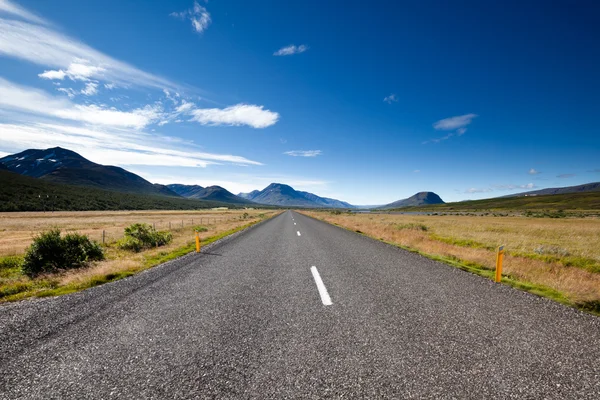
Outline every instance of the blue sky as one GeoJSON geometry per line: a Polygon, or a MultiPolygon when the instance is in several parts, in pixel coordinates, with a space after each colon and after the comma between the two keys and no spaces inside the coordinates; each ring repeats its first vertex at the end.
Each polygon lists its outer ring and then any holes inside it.
{"type": "Polygon", "coordinates": [[[600,6],[594,1],[563,2],[407,1],[282,1],[184,0],[160,1],[0,0],[0,155],[30,148],[67,147],[98,163],[123,166],[153,182],[220,185],[235,193],[263,188],[272,182],[288,183],[296,188],[358,204],[384,204],[427,190],[437,192],[446,201],[494,197],[539,188],[575,185],[600,180],[600,137],[597,126],[600,109],[600,26],[600,6]]]}

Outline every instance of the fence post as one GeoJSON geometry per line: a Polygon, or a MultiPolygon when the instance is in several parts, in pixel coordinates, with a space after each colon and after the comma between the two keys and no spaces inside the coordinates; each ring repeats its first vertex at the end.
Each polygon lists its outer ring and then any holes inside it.
{"type": "Polygon", "coordinates": [[[501,247],[498,247],[496,263],[495,280],[495,282],[501,282],[502,276],[502,265],[504,253],[504,246],[499,246],[501,247]]]}
{"type": "Polygon", "coordinates": [[[169,230],[171,230],[171,223],[169,220],[169,230]]]}
{"type": "Polygon", "coordinates": [[[102,233],[102,244],[105,244],[105,230],[103,230],[102,233]]]}

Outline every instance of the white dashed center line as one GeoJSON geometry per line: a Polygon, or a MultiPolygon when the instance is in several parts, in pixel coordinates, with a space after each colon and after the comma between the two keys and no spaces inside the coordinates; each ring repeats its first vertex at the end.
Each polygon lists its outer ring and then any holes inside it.
{"type": "Polygon", "coordinates": [[[316,267],[312,265],[311,270],[312,274],[317,286],[322,302],[325,305],[332,305],[332,302],[330,297],[324,284],[316,267]]]}
{"type": "Polygon", "coordinates": [[[297,235],[300,236],[301,236],[301,234],[298,230],[297,232],[297,235]]]}
{"type": "Polygon", "coordinates": [[[296,225],[295,221],[294,224],[295,225],[296,225]]]}

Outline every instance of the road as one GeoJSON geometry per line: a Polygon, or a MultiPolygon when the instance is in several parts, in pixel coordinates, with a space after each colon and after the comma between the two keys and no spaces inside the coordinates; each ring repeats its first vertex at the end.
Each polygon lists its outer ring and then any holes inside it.
{"type": "Polygon", "coordinates": [[[158,399],[209,398],[230,399],[302,398],[463,398],[600,399],[600,318],[516,290],[294,212],[289,211],[207,249],[204,254],[191,254],[127,279],[66,296],[0,305],[0,399],[158,399]]]}

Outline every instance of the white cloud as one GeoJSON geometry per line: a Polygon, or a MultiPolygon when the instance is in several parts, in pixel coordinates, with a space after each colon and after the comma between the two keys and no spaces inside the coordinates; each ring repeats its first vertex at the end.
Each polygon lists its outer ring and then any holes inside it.
{"type": "Polygon", "coordinates": [[[493,191],[492,189],[488,188],[470,188],[466,190],[465,189],[465,193],[471,193],[469,194],[478,193],[485,193],[493,191]]]}
{"type": "Polygon", "coordinates": [[[533,168],[531,168],[528,172],[528,174],[532,175],[536,175],[540,173],[540,172],[533,168]]]}
{"type": "Polygon", "coordinates": [[[118,86],[112,83],[106,83],[108,84],[104,84],[104,88],[109,89],[107,90],[112,90],[116,88],[118,86]]]}
{"type": "Polygon", "coordinates": [[[76,92],[74,89],[70,88],[57,88],[58,91],[65,93],[68,97],[72,99],[73,98],[76,96],[76,92]]]}
{"type": "Polygon", "coordinates": [[[44,79],[55,80],[63,80],[67,74],[63,71],[61,70],[56,71],[54,70],[47,70],[40,74],[38,74],[39,77],[44,79]]]}
{"type": "MultiPolygon", "coordinates": [[[[27,61],[48,68],[55,68],[41,73],[40,77],[47,79],[62,79],[66,76],[82,80],[92,79],[99,80],[106,80],[126,86],[131,85],[158,88],[177,88],[178,86],[168,80],[138,69],[126,63],[119,61],[92,48],[47,26],[43,26],[39,20],[27,18],[29,22],[6,18],[0,14],[0,55],[27,61]]],[[[6,5],[12,6],[11,2],[3,1],[0,10],[6,11],[6,5]]]]}
{"type": "Polygon", "coordinates": [[[455,135],[454,133],[450,133],[442,137],[438,138],[431,139],[426,141],[422,142],[422,144],[435,143],[439,143],[441,142],[449,139],[455,135]]]}
{"type": "Polygon", "coordinates": [[[103,164],[127,166],[128,165],[141,165],[171,167],[206,167],[212,164],[261,165],[261,163],[240,156],[202,152],[196,150],[197,146],[190,143],[182,143],[177,140],[153,135],[135,130],[90,127],[52,123],[6,124],[0,123],[0,148],[17,152],[31,147],[31,143],[35,143],[37,148],[45,148],[59,146],[73,150],[94,161],[103,164]]]}
{"type": "Polygon", "coordinates": [[[308,46],[304,45],[298,45],[300,46],[293,45],[289,45],[278,50],[272,55],[277,56],[284,56],[302,53],[308,50],[309,48],[308,46]]]}
{"type": "Polygon", "coordinates": [[[465,128],[459,128],[458,130],[457,128],[457,132],[456,130],[458,136],[461,136],[466,133],[467,129],[465,128]]]}
{"type": "Polygon", "coordinates": [[[315,157],[323,154],[321,150],[309,150],[305,151],[299,150],[294,150],[292,151],[287,151],[283,153],[283,154],[296,157],[315,157]]]}
{"type": "Polygon", "coordinates": [[[93,82],[88,82],[85,87],[85,88],[81,90],[81,93],[87,96],[92,96],[97,94],[98,93],[97,86],[98,88],[98,84],[93,82]]]}
{"type": "Polygon", "coordinates": [[[256,128],[265,128],[273,125],[279,120],[279,114],[268,110],[264,110],[264,106],[251,105],[247,104],[238,104],[222,109],[215,108],[209,109],[195,109],[190,112],[193,121],[197,121],[203,125],[209,125],[213,126],[224,125],[234,126],[247,125],[256,128]]]}
{"type": "Polygon", "coordinates": [[[148,106],[128,111],[121,111],[114,109],[110,109],[95,105],[81,105],[75,104],[64,98],[54,97],[43,91],[18,85],[0,78],[0,107],[24,113],[40,115],[101,125],[120,127],[129,127],[140,129],[159,119],[161,114],[160,106],[148,106]]]}
{"type": "Polygon", "coordinates": [[[507,190],[528,189],[532,189],[538,187],[532,183],[527,183],[529,184],[517,185],[513,184],[497,185],[493,185],[493,187],[497,190],[507,190]]]}
{"type": "Polygon", "coordinates": [[[397,98],[396,94],[391,94],[388,96],[384,97],[383,101],[389,104],[391,104],[393,102],[398,102],[398,98],[397,98]]]}
{"type": "Polygon", "coordinates": [[[182,19],[186,19],[187,18],[191,21],[193,29],[198,33],[203,33],[208,27],[212,22],[210,14],[205,7],[203,7],[196,1],[195,1],[192,9],[180,12],[174,12],[170,14],[170,16],[182,19]]]}
{"type": "Polygon", "coordinates": [[[470,124],[477,115],[475,114],[467,114],[465,115],[457,116],[444,119],[438,121],[433,124],[433,127],[437,130],[452,130],[456,129],[463,128],[470,124]]]}
{"type": "Polygon", "coordinates": [[[422,171],[418,170],[414,170],[413,173],[419,173],[422,171]]]}
{"type": "Polygon", "coordinates": [[[8,0],[0,0],[0,12],[2,12],[14,15],[29,21],[44,25],[49,24],[45,20],[41,18],[12,2],[8,0]]]}

